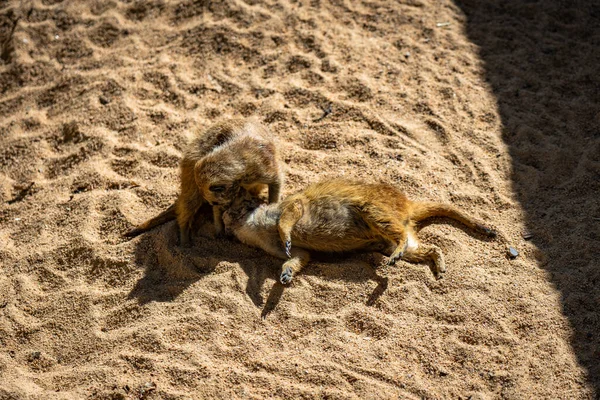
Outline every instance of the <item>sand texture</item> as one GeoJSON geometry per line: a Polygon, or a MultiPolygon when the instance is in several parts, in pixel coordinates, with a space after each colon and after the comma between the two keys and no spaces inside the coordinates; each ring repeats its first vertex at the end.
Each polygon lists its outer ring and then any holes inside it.
{"type": "Polygon", "coordinates": [[[136,1],[2,0],[0,11],[0,399],[199,399],[203,398],[454,399],[592,399],[600,397],[600,7],[595,1],[308,0],[136,1]],[[178,246],[177,228],[173,221],[129,242],[120,236],[128,229],[167,208],[179,191],[178,165],[184,146],[197,129],[231,117],[257,116],[277,137],[286,167],[285,196],[326,177],[340,176],[393,183],[413,199],[451,202],[499,230],[498,240],[483,240],[456,223],[440,220],[421,229],[421,240],[437,244],[445,253],[448,272],[437,282],[428,265],[403,262],[373,270],[372,255],[331,256],[312,262],[287,288],[276,282],[281,261],[229,239],[214,239],[206,212],[190,250],[178,246]],[[507,257],[508,245],[519,251],[517,259],[507,257]]]}

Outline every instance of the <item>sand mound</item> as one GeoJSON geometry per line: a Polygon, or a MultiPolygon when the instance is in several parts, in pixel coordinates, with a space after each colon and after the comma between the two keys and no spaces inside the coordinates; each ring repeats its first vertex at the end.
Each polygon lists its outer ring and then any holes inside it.
{"type": "MultiPolygon", "coordinates": [[[[428,0],[351,2],[346,0],[106,1],[35,0],[28,2],[1,2],[0,138],[0,398],[406,398],[584,398],[593,396],[598,322],[597,309],[589,311],[590,337],[580,329],[577,310],[562,314],[561,292],[551,283],[559,268],[547,254],[557,230],[537,229],[534,242],[521,236],[530,228],[531,211],[517,187],[546,184],[536,171],[537,144],[546,143],[542,123],[507,127],[497,81],[486,81],[493,61],[469,26],[470,13],[491,18],[496,9],[428,0]],[[279,261],[233,241],[212,239],[210,225],[203,224],[191,250],[178,248],[174,222],[129,242],[120,237],[123,232],[169,206],[177,195],[180,152],[194,130],[225,117],[257,115],[280,140],[287,169],[286,195],[326,177],[341,176],[394,183],[414,199],[452,202],[503,232],[497,241],[480,241],[454,223],[425,225],[419,236],[442,247],[449,272],[437,282],[427,266],[403,262],[373,271],[369,255],[329,258],[311,263],[289,288],[276,283],[279,261]],[[589,344],[583,354],[572,342],[573,334],[589,344]],[[507,258],[508,244],[520,250],[518,259],[507,258]],[[507,141],[506,128],[527,143],[507,141]]],[[[598,136],[572,137],[587,150],[583,165],[575,148],[554,146],[575,176],[569,185],[598,185],[598,136]]],[[[596,222],[594,237],[568,236],[567,251],[585,248],[577,264],[591,265],[599,240],[596,222]]],[[[508,19],[488,25],[504,36],[508,47],[527,28],[508,19]]],[[[587,305],[600,303],[597,288],[572,284],[570,295],[593,298],[587,305]]],[[[588,189],[578,210],[599,217],[598,204],[588,189]]],[[[524,7],[536,16],[546,5],[530,2],[524,7]]],[[[529,113],[552,115],[551,106],[541,105],[529,113]]],[[[550,9],[545,20],[556,24],[563,16],[550,9]]],[[[521,81],[506,80],[506,91],[520,90],[521,81]]],[[[553,209],[550,202],[544,212],[560,216],[564,202],[553,209]]],[[[571,85],[591,85],[583,76],[571,85]]],[[[584,14],[570,13],[574,25],[584,14]]],[[[599,119],[592,107],[585,116],[599,119]]]]}

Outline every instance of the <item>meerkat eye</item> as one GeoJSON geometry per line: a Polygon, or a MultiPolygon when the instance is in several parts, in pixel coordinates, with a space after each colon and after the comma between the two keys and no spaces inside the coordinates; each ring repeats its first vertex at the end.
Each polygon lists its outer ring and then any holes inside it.
{"type": "Polygon", "coordinates": [[[210,186],[209,189],[210,191],[216,193],[220,193],[224,191],[225,190],[225,186],[221,185],[212,185],[214,186],[210,186]]]}

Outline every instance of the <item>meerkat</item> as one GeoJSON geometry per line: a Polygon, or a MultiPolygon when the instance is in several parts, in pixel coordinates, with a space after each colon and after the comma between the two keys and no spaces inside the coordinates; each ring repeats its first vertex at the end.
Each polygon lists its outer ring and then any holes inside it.
{"type": "Polygon", "coordinates": [[[196,215],[201,206],[207,202],[213,207],[215,234],[220,235],[223,231],[222,208],[230,204],[242,187],[253,194],[258,194],[263,188],[268,187],[268,199],[270,203],[279,202],[283,180],[283,171],[279,159],[278,150],[272,136],[266,127],[253,120],[233,119],[216,124],[201,132],[191,142],[184,152],[180,167],[181,189],[178,197],[174,204],[160,214],[126,233],[126,237],[133,237],[176,218],[180,232],[180,241],[183,246],[189,245],[192,226],[196,215]]]}
{"type": "Polygon", "coordinates": [[[361,251],[378,252],[388,257],[388,265],[393,265],[400,259],[412,262],[433,261],[436,279],[446,271],[443,254],[440,248],[434,245],[419,243],[415,229],[416,224],[430,217],[446,217],[459,221],[476,232],[490,238],[497,236],[494,231],[453,206],[439,203],[411,201],[399,189],[387,184],[369,184],[353,181],[338,179],[311,185],[304,190],[288,197],[278,204],[260,204],[254,199],[240,196],[224,214],[226,229],[245,244],[262,249],[273,256],[286,260],[281,267],[280,282],[286,285],[310,260],[310,251],[329,252],[340,252],[361,251]]]}

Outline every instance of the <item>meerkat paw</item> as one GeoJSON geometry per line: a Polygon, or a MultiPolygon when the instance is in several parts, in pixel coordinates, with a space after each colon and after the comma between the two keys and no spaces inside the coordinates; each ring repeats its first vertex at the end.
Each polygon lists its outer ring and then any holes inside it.
{"type": "Polygon", "coordinates": [[[291,240],[290,242],[289,240],[285,242],[285,252],[288,258],[291,258],[291,246],[292,248],[291,240]]]}
{"type": "Polygon", "coordinates": [[[388,261],[387,265],[391,267],[391,266],[395,265],[395,263],[403,257],[403,253],[398,253],[400,254],[390,256],[388,260],[388,261]]]}
{"type": "Polygon", "coordinates": [[[280,278],[280,282],[285,285],[290,283],[293,277],[293,272],[292,268],[288,267],[284,269],[284,270],[281,274],[280,278]]]}
{"type": "Polygon", "coordinates": [[[224,226],[216,224],[214,228],[214,235],[213,233],[214,238],[220,238],[224,237],[225,233],[225,231],[224,226]]]}
{"type": "Polygon", "coordinates": [[[182,234],[180,238],[180,246],[183,247],[190,247],[191,245],[189,234],[182,234]]]}

